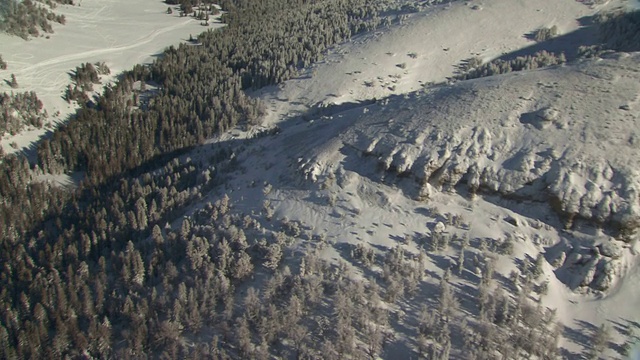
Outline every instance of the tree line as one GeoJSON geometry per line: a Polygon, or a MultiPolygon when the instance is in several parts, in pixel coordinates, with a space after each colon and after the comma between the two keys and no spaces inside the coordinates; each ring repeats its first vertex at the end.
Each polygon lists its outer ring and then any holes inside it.
{"type": "Polygon", "coordinates": [[[48,117],[47,113],[43,108],[43,104],[38,98],[35,92],[31,91],[29,92],[7,94],[7,93],[0,94],[0,134],[8,133],[14,135],[20,132],[26,126],[32,126],[40,129],[44,124],[45,119],[48,117]]]}
{"type": "MultiPolygon", "coordinates": [[[[379,0],[330,0],[310,4],[293,1],[289,4],[265,1],[258,4],[235,4],[230,2],[223,4],[229,12],[241,14],[228,16],[229,25],[221,30],[206,33],[199,38],[200,46],[184,44],[168,48],[161,59],[150,66],[137,66],[116,85],[107,87],[102,95],[90,106],[85,106],[66,124],[58,128],[51,137],[37,146],[37,168],[52,174],[84,172],[86,184],[98,185],[111,178],[163,154],[200,143],[213,134],[227,130],[240,122],[251,122],[260,116],[260,107],[257,101],[247,97],[242,90],[251,86],[272,84],[292,76],[297,67],[316,59],[319,54],[312,45],[328,46],[329,42],[339,41],[352,34],[343,24],[343,19],[350,19],[350,27],[364,30],[363,23],[376,22],[379,0]],[[158,85],[159,93],[150,99],[144,111],[137,109],[137,91],[132,88],[136,80],[158,85]],[[301,31],[304,26],[324,30],[324,36],[315,38],[311,44],[301,31]],[[270,49],[263,41],[265,37],[280,37],[286,46],[270,49]],[[248,75],[249,64],[268,64],[252,78],[248,75]],[[276,23],[264,20],[269,13],[278,14],[283,20],[276,23]],[[325,15],[337,22],[328,22],[318,16],[323,8],[331,9],[325,15]],[[298,30],[298,36],[284,37],[282,33],[294,34],[298,30]],[[316,21],[308,21],[304,11],[316,21]],[[259,21],[261,26],[253,27],[253,21],[259,21]],[[344,16],[336,16],[341,10],[344,16]]],[[[20,215],[18,210],[29,192],[29,181],[22,183],[7,181],[8,187],[0,190],[8,197],[3,208],[4,227],[20,234],[31,226],[34,221],[15,221],[20,215]]],[[[22,167],[8,167],[5,173],[8,178],[31,179],[30,169],[23,174],[12,174],[21,171],[22,167]]],[[[34,209],[26,218],[42,212],[34,209]]],[[[3,168],[12,161],[5,160],[3,168]]]]}
{"type": "MultiPolygon", "coordinates": [[[[623,51],[628,52],[640,50],[640,11],[627,11],[623,9],[615,9],[615,10],[598,13],[594,18],[599,44],[579,47],[578,56],[582,58],[598,57],[605,53],[623,51]]],[[[460,73],[453,77],[457,80],[464,80],[496,75],[516,71],[528,70],[562,64],[566,63],[566,56],[562,53],[558,55],[543,50],[532,55],[520,56],[511,60],[497,59],[484,64],[480,58],[469,58],[460,67],[460,73]]],[[[557,29],[555,26],[551,28],[542,28],[535,31],[532,36],[537,41],[544,41],[556,35],[557,29]]]]}
{"type": "Polygon", "coordinates": [[[497,59],[484,64],[480,58],[473,58],[466,60],[466,63],[461,67],[462,73],[453,77],[458,80],[466,80],[496,75],[517,71],[530,70],[556,65],[560,65],[566,63],[566,58],[564,54],[557,55],[543,50],[532,55],[520,56],[514,59],[508,60],[497,59]]]}
{"type": "Polygon", "coordinates": [[[64,97],[68,102],[77,101],[83,104],[87,104],[90,100],[86,93],[94,91],[93,84],[101,84],[100,79],[100,75],[106,75],[110,74],[110,70],[104,62],[99,62],[95,64],[88,63],[80,64],[70,76],[73,84],[69,84],[65,92],[64,97]]]}

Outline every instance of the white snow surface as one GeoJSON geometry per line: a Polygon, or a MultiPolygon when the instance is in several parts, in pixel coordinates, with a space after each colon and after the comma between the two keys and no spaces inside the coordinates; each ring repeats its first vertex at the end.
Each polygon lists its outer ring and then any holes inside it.
{"type": "Polygon", "coordinates": [[[560,36],[574,31],[581,27],[579,19],[592,15],[604,9],[620,5],[621,0],[609,1],[605,4],[591,7],[574,0],[492,0],[474,1],[455,1],[446,5],[435,6],[428,10],[412,14],[400,25],[354,37],[350,42],[336,47],[329,52],[323,61],[313,66],[305,76],[289,81],[275,89],[267,89],[256,92],[269,106],[268,122],[276,122],[282,118],[302,112],[313,106],[359,101],[415,91],[427,84],[444,82],[453,75],[458,65],[471,57],[479,57],[487,61],[534,44],[524,36],[542,27],[557,26],[560,36]]]}
{"type": "Polygon", "coordinates": [[[568,217],[578,216],[598,223],[611,223],[624,228],[635,228],[640,224],[639,183],[639,137],[640,55],[634,54],[595,62],[589,61],[576,65],[464,82],[423,92],[389,101],[389,105],[377,104],[368,107],[369,112],[358,117],[339,138],[348,146],[375,157],[384,169],[411,176],[419,182],[442,188],[465,182],[470,189],[484,188],[494,192],[537,200],[548,200],[568,217]]]}
{"type": "MultiPolygon", "coordinates": [[[[228,192],[237,211],[260,214],[264,200],[268,200],[275,212],[274,219],[296,220],[328,238],[331,245],[321,255],[332,261],[350,260],[346,244],[365,244],[381,254],[398,245],[416,254],[420,238],[438,232],[470,238],[472,247],[478,248],[482,242],[500,243],[509,238],[515,241],[513,256],[498,256],[498,271],[506,278],[520,260],[543,254],[546,261],[541,281],[549,281],[549,292],[541,298],[545,306],[556,309],[559,321],[566,327],[561,343],[568,358],[578,358],[584,348],[567,334],[577,331],[589,334],[587,324],[598,326],[604,322],[617,329],[640,321],[640,297],[637,235],[629,235],[625,242],[613,237],[621,225],[631,229],[638,225],[638,151],[637,134],[640,119],[636,101],[640,90],[640,53],[618,55],[609,59],[583,61],[573,65],[503,75],[435,87],[365,103],[329,107],[278,123],[282,132],[242,144],[236,158],[243,168],[229,182],[228,192]],[[472,196],[468,188],[482,188],[479,196],[472,196]],[[457,226],[448,220],[455,216],[463,220],[457,226]]],[[[426,271],[439,276],[456,261],[457,249],[431,255],[426,271]]],[[[611,340],[619,344],[624,337],[615,331],[611,340]]],[[[453,282],[461,287],[469,280],[456,278],[453,282]]],[[[621,358],[611,349],[605,357],[621,358]]],[[[352,265],[353,277],[364,276],[352,265]]],[[[483,251],[474,250],[475,256],[484,257],[483,251]]],[[[304,249],[306,241],[300,240],[299,248],[304,249]]],[[[264,226],[278,226],[276,220],[264,226]]]]}
{"type": "MultiPolygon", "coordinates": [[[[331,245],[321,254],[332,261],[350,260],[344,244],[363,244],[381,253],[398,245],[415,254],[418,241],[404,241],[439,232],[468,237],[473,247],[488,240],[500,243],[509,238],[516,242],[513,256],[498,256],[498,272],[507,277],[517,262],[543,254],[546,261],[541,281],[549,281],[549,293],[541,297],[543,305],[555,309],[565,329],[561,343],[564,358],[580,358],[585,345],[569,335],[574,331],[589,332],[585,324],[596,326],[605,323],[614,329],[612,341],[620,345],[625,336],[619,330],[640,321],[640,271],[636,230],[640,220],[639,196],[640,54],[619,54],[600,60],[583,60],[573,64],[448,84],[457,64],[473,55],[489,59],[531,45],[523,36],[540,27],[557,25],[563,34],[579,28],[578,19],[624,3],[615,1],[592,7],[570,0],[496,0],[455,4],[412,15],[403,25],[358,37],[336,48],[299,78],[253,94],[267,103],[266,126],[277,125],[281,133],[243,143],[243,133],[237,131],[213,141],[241,142],[238,160],[243,170],[234,176],[226,190],[238,210],[259,215],[264,199],[275,209],[274,219],[296,220],[328,238],[331,245]],[[450,224],[453,216],[461,217],[462,225],[450,224]],[[619,230],[628,232],[623,242],[619,230]],[[406,62],[405,70],[395,65],[406,62]]],[[[457,259],[455,249],[431,257],[426,272],[439,275],[457,259]]],[[[622,358],[610,349],[603,355],[608,358],[622,358]]],[[[364,276],[356,267],[351,266],[354,278],[364,276]]],[[[453,283],[462,287],[468,280],[456,278],[453,283]]]]}
{"type": "MultiPolygon", "coordinates": [[[[633,228],[640,225],[639,183],[637,169],[639,93],[637,66],[637,55],[539,71],[534,74],[517,74],[444,86],[443,82],[454,74],[455,66],[471,56],[491,58],[532,44],[523,36],[543,26],[558,26],[562,34],[580,28],[578,19],[626,3],[610,1],[596,7],[569,0],[520,1],[494,0],[495,1],[455,3],[415,14],[402,25],[359,37],[333,50],[324,61],[299,78],[257,93],[268,105],[267,125],[302,114],[307,118],[336,113],[362,105],[372,99],[379,99],[378,104],[358,109],[364,113],[340,134],[339,142],[375,157],[382,167],[413,178],[424,185],[423,194],[432,186],[439,188],[465,183],[473,190],[482,189],[508,195],[550,202],[570,222],[575,217],[623,228],[633,228]],[[441,85],[425,87],[426,91],[414,91],[434,82],[441,85]],[[407,64],[405,70],[398,67],[399,63],[407,64]],[[395,94],[405,98],[393,100],[395,94]]],[[[309,175],[314,176],[324,164],[333,164],[335,155],[320,155],[309,175]]]]}

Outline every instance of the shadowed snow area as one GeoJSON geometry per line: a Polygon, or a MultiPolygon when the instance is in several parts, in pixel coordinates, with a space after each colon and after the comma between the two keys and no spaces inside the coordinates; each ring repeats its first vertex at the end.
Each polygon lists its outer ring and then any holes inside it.
{"type": "MultiPolygon", "coordinates": [[[[576,65],[509,75],[458,83],[453,86],[394,97],[360,109],[359,113],[331,143],[340,142],[336,147],[316,149],[308,160],[312,176],[322,172],[342,148],[355,148],[359,153],[373,156],[382,169],[412,178],[421,185],[420,197],[428,196],[432,187],[440,189],[465,184],[472,192],[482,190],[534,200],[547,201],[569,221],[578,217],[626,230],[639,226],[640,210],[638,202],[640,145],[638,132],[640,89],[640,56],[636,54],[598,61],[586,61],[576,65]]],[[[346,156],[345,163],[360,161],[346,156]]]]}

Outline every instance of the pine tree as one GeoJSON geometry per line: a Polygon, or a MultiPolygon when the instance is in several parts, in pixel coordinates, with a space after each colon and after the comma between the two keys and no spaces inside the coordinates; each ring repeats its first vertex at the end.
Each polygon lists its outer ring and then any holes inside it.
{"type": "Polygon", "coordinates": [[[460,250],[459,257],[458,255],[457,265],[458,275],[460,276],[464,270],[464,266],[465,256],[464,258],[465,253],[465,249],[463,246],[460,250]]]}
{"type": "Polygon", "coordinates": [[[608,327],[604,324],[603,324],[593,332],[590,343],[591,344],[590,348],[587,353],[587,359],[598,359],[607,347],[608,342],[610,337],[610,331],[608,327]]]}
{"type": "Polygon", "coordinates": [[[378,354],[382,351],[383,337],[384,335],[379,325],[375,324],[371,324],[365,327],[365,332],[364,334],[366,347],[365,350],[370,359],[374,360],[378,358],[378,354]]]}
{"type": "Polygon", "coordinates": [[[236,337],[240,352],[243,358],[249,358],[251,354],[252,346],[251,338],[251,334],[247,319],[245,317],[241,317],[236,320],[236,337]]]}
{"type": "Polygon", "coordinates": [[[11,88],[18,88],[19,85],[18,84],[15,74],[11,74],[11,79],[8,83],[11,88]]]}
{"type": "Polygon", "coordinates": [[[537,256],[533,265],[532,274],[537,280],[543,272],[544,258],[544,257],[540,252],[537,256]]]}
{"type": "Polygon", "coordinates": [[[277,243],[273,243],[267,247],[267,254],[263,266],[273,271],[278,268],[282,257],[282,250],[281,246],[277,243]]]}
{"type": "Polygon", "coordinates": [[[244,299],[244,306],[245,314],[248,320],[252,322],[256,321],[260,312],[260,307],[261,307],[259,295],[259,291],[250,286],[244,299]]]}
{"type": "Polygon", "coordinates": [[[449,283],[443,279],[440,283],[439,312],[441,317],[448,319],[457,307],[457,301],[449,283]]]}

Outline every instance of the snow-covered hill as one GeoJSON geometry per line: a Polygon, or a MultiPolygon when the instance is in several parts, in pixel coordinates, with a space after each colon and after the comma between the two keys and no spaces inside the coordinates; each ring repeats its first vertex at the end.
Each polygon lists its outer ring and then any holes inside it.
{"type": "MultiPolygon", "coordinates": [[[[564,357],[575,358],[589,343],[574,334],[592,331],[588,326],[612,325],[618,330],[612,338],[617,347],[626,335],[624,329],[640,320],[638,248],[636,230],[640,223],[639,196],[640,54],[617,54],[604,59],[584,60],[568,65],[455,83],[420,86],[426,82],[441,81],[453,74],[456,64],[473,53],[493,57],[503,49],[516,50],[519,45],[508,36],[493,38],[489,46],[470,34],[463,47],[470,54],[440,50],[407,57],[419,47],[424,28],[445,19],[450,32],[460,24],[478,24],[469,18],[494,6],[528,20],[510,26],[524,34],[546,24],[538,12],[555,12],[560,28],[600,9],[569,1],[532,3],[496,1],[474,8],[469,4],[436,9],[434,13],[416,15],[404,25],[365,37],[340,47],[307,75],[258,94],[269,106],[267,125],[277,125],[280,133],[244,142],[235,151],[242,170],[233,176],[226,190],[238,212],[268,214],[268,218],[299,222],[330,243],[320,254],[332,262],[353,261],[348,249],[363,247],[382,257],[397,245],[415,256],[425,247],[424,238],[470,239],[474,259],[484,258],[489,250],[513,246],[513,252],[497,254],[497,270],[505,280],[525,263],[543,254],[543,273],[536,286],[548,285],[548,292],[539,296],[544,305],[555,310],[563,326],[564,357]],[[440,63],[438,70],[430,74],[428,64],[410,64],[423,61],[440,63]],[[395,65],[406,61],[406,70],[395,65]],[[538,7],[518,10],[518,6],[538,7]]],[[[448,248],[429,258],[426,268],[434,285],[447,268],[458,266],[458,250],[448,248]]],[[[351,277],[362,278],[368,271],[354,264],[350,268],[351,277]]],[[[462,288],[474,281],[456,276],[453,282],[462,288]]],[[[410,302],[396,309],[415,317],[410,302]]],[[[296,246],[303,252],[310,240],[299,240],[296,246]]],[[[479,24],[492,24],[495,14],[479,24]]],[[[611,349],[607,357],[621,357],[611,349]]],[[[231,136],[218,141],[235,143],[231,136]]]]}
{"type": "MultiPolygon", "coordinates": [[[[464,182],[472,192],[483,189],[525,199],[549,201],[569,221],[575,217],[630,230],[640,225],[638,162],[639,156],[638,122],[640,94],[639,56],[620,55],[615,58],[569,66],[466,82],[413,94],[407,99],[369,106],[367,110],[341,137],[346,145],[373,156],[383,169],[412,177],[423,186],[419,192],[427,194],[431,186],[448,188],[464,182]]],[[[324,163],[321,157],[316,163],[324,163]]]]}
{"type": "MultiPolygon", "coordinates": [[[[354,107],[346,111],[328,108],[312,122],[296,119],[281,124],[281,134],[261,139],[237,157],[245,172],[230,182],[237,185],[232,194],[238,209],[249,212],[267,200],[278,218],[300,221],[333,240],[335,246],[324,251],[325,258],[341,259],[341,243],[384,249],[403,244],[403,239],[434,235],[437,222],[445,223],[447,235],[498,244],[515,241],[514,257],[501,256],[499,270],[506,278],[521,258],[534,258],[541,252],[546,259],[545,276],[551,288],[543,303],[557,310],[562,321],[569,327],[580,319],[595,324],[618,318],[638,322],[638,267],[635,229],[638,216],[638,147],[637,143],[640,54],[623,54],[610,59],[584,61],[573,65],[480,79],[420,91],[354,107]],[[456,218],[464,225],[451,226],[456,218]],[[622,227],[626,237],[618,236],[622,227]]],[[[402,245],[417,253],[419,242],[402,245]]],[[[443,271],[442,264],[431,263],[432,271],[443,271]]],[[[454,265],[455,252],[444,256],[454,265]]]]}

